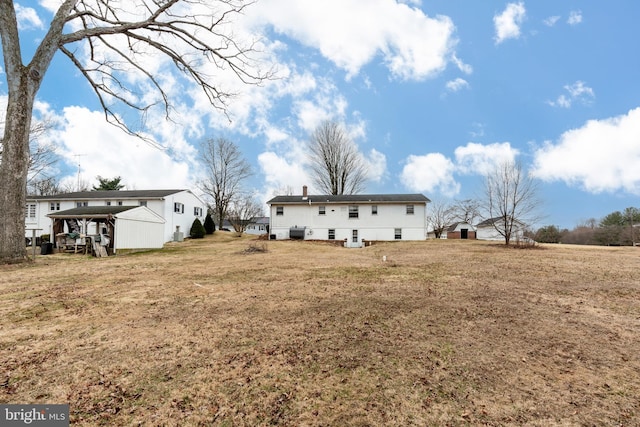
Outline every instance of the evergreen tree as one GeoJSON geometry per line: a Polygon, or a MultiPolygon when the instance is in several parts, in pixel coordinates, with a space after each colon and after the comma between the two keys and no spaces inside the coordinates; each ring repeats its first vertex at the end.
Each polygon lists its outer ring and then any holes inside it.
{"type": "Polygon", "coordinates": [[[196,218],[193,223],[190,230],[190,237],[195,239],[198,238],[204,238],[205,234],[206,234],[205,229],[201,222],[198,218],[196,218]]]}
{"type": "Polygon", "coordinates": [[[215,230],[215,225],[210,213],[207,213],[207,214],[204,221],[204,227],[206,234],[213,234],[215,230]]]}

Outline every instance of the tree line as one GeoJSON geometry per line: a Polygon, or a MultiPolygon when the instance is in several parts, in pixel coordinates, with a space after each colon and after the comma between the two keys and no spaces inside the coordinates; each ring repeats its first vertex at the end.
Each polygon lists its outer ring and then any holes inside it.
{"type": "Polygon", "coordinates": [[[561,229],[554,225],[548,225],[540,228],[532,235],[535,240],[542,243],[558,243],[588,245],[623,246],[634,246],[640,243],[640,208],[628,207],[621,211],[615,211],[608,214],[599,220],[592,218],[582,222],[572,229],[561,229]]]}

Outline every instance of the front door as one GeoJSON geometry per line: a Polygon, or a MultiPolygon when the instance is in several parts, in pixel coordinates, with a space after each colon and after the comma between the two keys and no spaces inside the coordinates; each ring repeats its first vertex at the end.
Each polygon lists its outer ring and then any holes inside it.
{"type": "Polygon", "coordinates": [[[461,239],[468,239],[468,229],[463,229],[465,228],[461,229],[461,239]]]}

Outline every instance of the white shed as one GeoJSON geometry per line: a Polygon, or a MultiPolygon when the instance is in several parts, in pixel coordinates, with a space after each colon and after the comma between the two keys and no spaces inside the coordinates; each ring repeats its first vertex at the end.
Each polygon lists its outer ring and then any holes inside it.
{"type": "Polygon", "coordinates": [[[162,248],[164,244],[164,228],[165,220],[146,206],[85,206],[46,215],[53,220],[53,229],[56,236],[63,234],[70,234],[76,237],[101,236],[101,241],[108,239],[107,251],[114,254],[120,251],[126,251],[162,248]]]}

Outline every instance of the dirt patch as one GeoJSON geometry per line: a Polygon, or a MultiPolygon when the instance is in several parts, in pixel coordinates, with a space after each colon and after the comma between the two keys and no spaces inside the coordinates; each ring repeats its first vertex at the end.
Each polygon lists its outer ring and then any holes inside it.
{"type": "Polygon", "coordinates": [[[200,240],[171,244],[161,251],[98,259],[79,255],[57,254],[37,257],[36,264],[0,266],[0,401],[15,403],[69,403],[74,425],[479,425],[640,425],[640,251],[636,248],[588,248],[572,246],[542,246],[543,250],[516,250],[474,241],[381,242],[358,250],[305,241],[261,241],[218,233],[200,240]]]}

